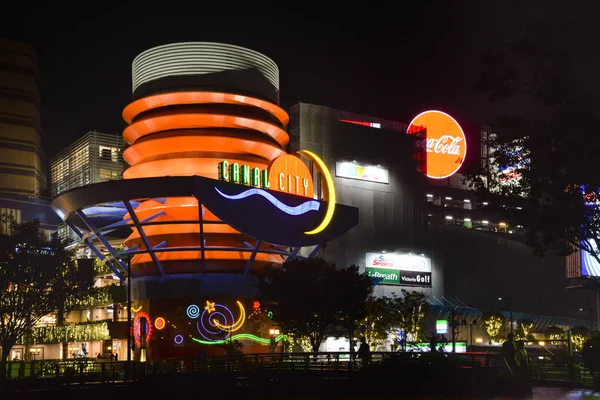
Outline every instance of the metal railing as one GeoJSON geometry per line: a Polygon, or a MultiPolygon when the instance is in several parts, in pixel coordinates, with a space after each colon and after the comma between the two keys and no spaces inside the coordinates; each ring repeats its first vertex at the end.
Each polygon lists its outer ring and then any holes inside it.
{"type": "MultiPolygon", "coordinates": [[[[315,374],[326,374],[330,377],[347,377],[351,374],[363,370],[366,366],[387,363],[392,366],[433,360],[446,359],[463,368],[475,368],[480,367],[496,377],[507,376],[511,374],[500,355],[491,353],[372,352],[368,360],[357,358],[356,353],[340,352],[320,352],[316,353],[268,353],[169,359],[141,362],[117,361],[113,362],[90,359],[49,360],[27,361],[12,361],[7,363],[8,381],[27,383],[27,387],[35,387],[51,381],[54,385],[75,384],[102,383],[112,384],[138,381],[151,377],[184,374],[205,374],[230,373],[238,377],[261,373],[278,373],[311,372],[315,374]]],[[[545,356],[531,358],[531,372],[535,383],[559,383],[583,387],[591,385],[592,377],[579,356],[545,356]]]]}

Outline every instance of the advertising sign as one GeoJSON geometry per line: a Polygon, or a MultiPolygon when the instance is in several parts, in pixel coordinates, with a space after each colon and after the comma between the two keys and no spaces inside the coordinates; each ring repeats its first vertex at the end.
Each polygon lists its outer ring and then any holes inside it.
{"type": "Polygon", "coordinates": [[[428,257],[409,254],[400,254],[394,253],[390,254],[378,253],[366,253],[365,258],[365,271],[368,276],[381,279],[380,284],[430,287],[432,284],[431,261],[428,257]]]}
{"type": "Polygon", "coordinates": [[[362,165],[352,162],[336,162],[336,176],[350,179],[354,179],[387,184],[389,183],[388,170],[379,167],[362,165]]]}
{"type": "Polygon", "coordinates": [[[456,173],[462,165],[466,157],[466,137],[461,127],[453,117],[441,111],[432,110],[426,111],[416,116],[409,125],[407,133],[419,135],[418,148],[422,150],[423,162],[419,166],[419,170],[424,173],[428,178],[441,179],[449,177],[456,173]]]}

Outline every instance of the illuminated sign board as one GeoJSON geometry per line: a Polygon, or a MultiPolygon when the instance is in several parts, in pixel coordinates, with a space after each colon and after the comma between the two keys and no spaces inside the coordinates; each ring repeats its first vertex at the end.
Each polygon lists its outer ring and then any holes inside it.
{"type": "MultiPolygon", "coordinates": [[[[298,156],[286,154],[274,159],[267,170],[261,170],[257,167],[252,168],[248,165],[241,165],[237,163],[230,164],[226,159],[218,164],[218,175],[220,180],[238,184],[254,186],[253,188],[233,196],[220,192],[221,196],[233,200],[240,200],[255,195],[260,195],[269,201],[279,209],[292,215],[301,215],[310,210],[318,211],[320,204],[315,201],[305,203],[296,207],[290,207],[275,199],[266,189],[288,193],[295,195],[312,198],[314,197],[314,186],[312,174],[298,156]]],[[[332,177],[325,163],[315,154],[307,150],[301,150],[297,153],[305,157],[314,164],[316,170],[320,173],[323,186],[323,200],[326,204],[326,210],[322,220],[315,228],[303,233],[310,235],[319,233],[326,229],[333,217],[335,211],[336,199],[335,189],[332,177]]]]}
{"type": "Polygon", "coordinates": [[[424,173],[428,178],[441,179],[449,177],[456,173],[462,165],[466,157],[466,138],[462,129],[455,119],[449,115],[440,111],[433,110],[426,111],[416,116],[409,125],[407,133],[412,134],[424,135],[422,139],[418,141],[418,148],[422,150],[424,157],[424,162],[419,165],[419,170],[424,173]]]}
{"type": "Polygon", "coordinates": [[[448,321],[444,319],[440,320],[436,320],[436,333],[439,334],[446,334],[448,331],[448,321]]]}
{"type": "Polygon", "coordinates": [[[431,287],[432,283],[431,263],[430,259],[422,256],[407,254],[366,253],[365,258],[365,271],[368,276],[381,279],[379,283],[383,284],[394,285],[417,286],[431,287]]]}
{"type": "Polygon", "coordinates": [[[351,162],[336,162],[336,176],[344,178],[361,180],[389,184],[388,170],[374,166],[366,166],[351,162]]]}

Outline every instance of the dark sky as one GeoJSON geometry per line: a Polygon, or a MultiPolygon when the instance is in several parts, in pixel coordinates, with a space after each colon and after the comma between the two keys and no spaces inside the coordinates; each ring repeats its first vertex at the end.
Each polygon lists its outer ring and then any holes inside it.
{"type": "Polygon", "coordinates": [[[124,126],[120,113],[131,98],[131,62],[137,54],[151,47],[176,41],[217,41],[249,47],[270,56],[279,65],[282,107],[301,101],[407,122],[417,113],[428,108],[442,109],[454,115],[460,121],[483,122],[503,107],[485,101],[485,96],[471,90],[480,72],[479,54],[494,49],[519,33],[531,18],[544,12],[552,1],[434,0],[380,3],[372,2],[346,2],[336,6],[328,3],[280,2],[266,8],[247,6],[239,8],[226,1],[222,7],[208,4],[217,2],[162,2],[158,7],[149,2],[131,1],[82,3],[79,9],[54,3],[47,10],[20,2],[4,2],[0,16],[1,36],[32,42],[39,52],[42,72],[43,125],[47,139],[45,147],[49,157],[89,130],[120,134],[124,126]]]}

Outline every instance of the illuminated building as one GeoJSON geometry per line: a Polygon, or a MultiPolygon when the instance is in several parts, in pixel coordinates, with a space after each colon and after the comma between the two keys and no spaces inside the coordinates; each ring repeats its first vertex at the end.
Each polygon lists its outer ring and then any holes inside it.
{"type": "MultiPolygon", "coordinates": [[[[127,125],[122,135],[128,146],[122,155],[128,166],[121,180],[92,184],[61,193],[53,201],[54,210],[68,224],[99,258],[103,259],[120,280],[131,275],[132,283],[135,339],[139,346],[144,346],[143,332],[147,332],[148,358],[195,354],[199,344],[218,345],[235,340],[247,342],[244,350],[270,342],[267,312],[249,311],[255,296],[255,274],[266,265],[280,265],[287,259],[315,254],[322,245],[350,230],[358,221],[358,209],[340,204],[327,165],[309,149],[300,149],[288,154],[288,115],[279,105],[279,71],[275,63],[265,55],[237,46],[201,42],[169,44],[150,49],[137,56],[133,62],[132,102],[123,109],[123,117],[127,125]],[[110,245],[120,239],[122,247],[110,245]]],[[[136,355],[144,360],[145,351],[136,355]]]]}
{"type": "MultiPolygon", "coordinates": [[[[564,257],[537,257],[524,241],[523,227],[513,226],[492,208],[503,200],[497,196],[484,198],[469,186],[462,172],[479,168],[488,159],[490,150],[485,147],[486,128],[475,124],[469,124],[439,111],[423,113],[404,123],[337,110],[329,107],[299,102],[290,109],[291,148],[310,148],[325,160],[334,177],[335,188],[341,202],[359,207],[359,224],[347,234],[332,241],[319,255],[332,260],[338,265],[358,265],[377,282],[374,293],[380,296],[400,293],[401,289],[424,292],[429,298],[433,311],[429,323],[433,331],[435,319],[447,318],[451,309],[458,310],[460,317],[469,323],[477,320],[481,329],[482,310],[507,311],[507,304],[499,301],[498,297],[511,297],[515,299],[513,310],[520,320],[531,319],[538,332],[552,325],[571,327],[579,325],[588,326],[578,311],[584,301],[584,295],[565,291],[564,257]]],[[[338,349],[340,344],[335,342],[329,350],[338,349]]]]}
{"type": "Polygon", "coordinates": [[[0,147],[2,151],[2,159],[0,163],[0,193],[25,196],[32,198],[37,198],[45,195],[46,187],[46,156],[42,149],[42,131],[40,119],[39,72],[37,53],[31,45],[24,43],[0,39],[0,95],[0,147]]]}
{"type": "MultiPolygon", "coordinates": [[[[50,187],[53,198],[62,192],[85,185],[113,180],[122,179],[123,167],[122,153],[124,146],[122,135],[107,134],[94,131],[90,131],[53,157],[50,162],[50,187]]],[[[79,239],[66,224],[61,223],[58,228],[58,235],[69,244],[75,242],[79,239]]],[[[85,252],[87,257],[91,256],[89,250],[82,248],[85,252]]]]}

